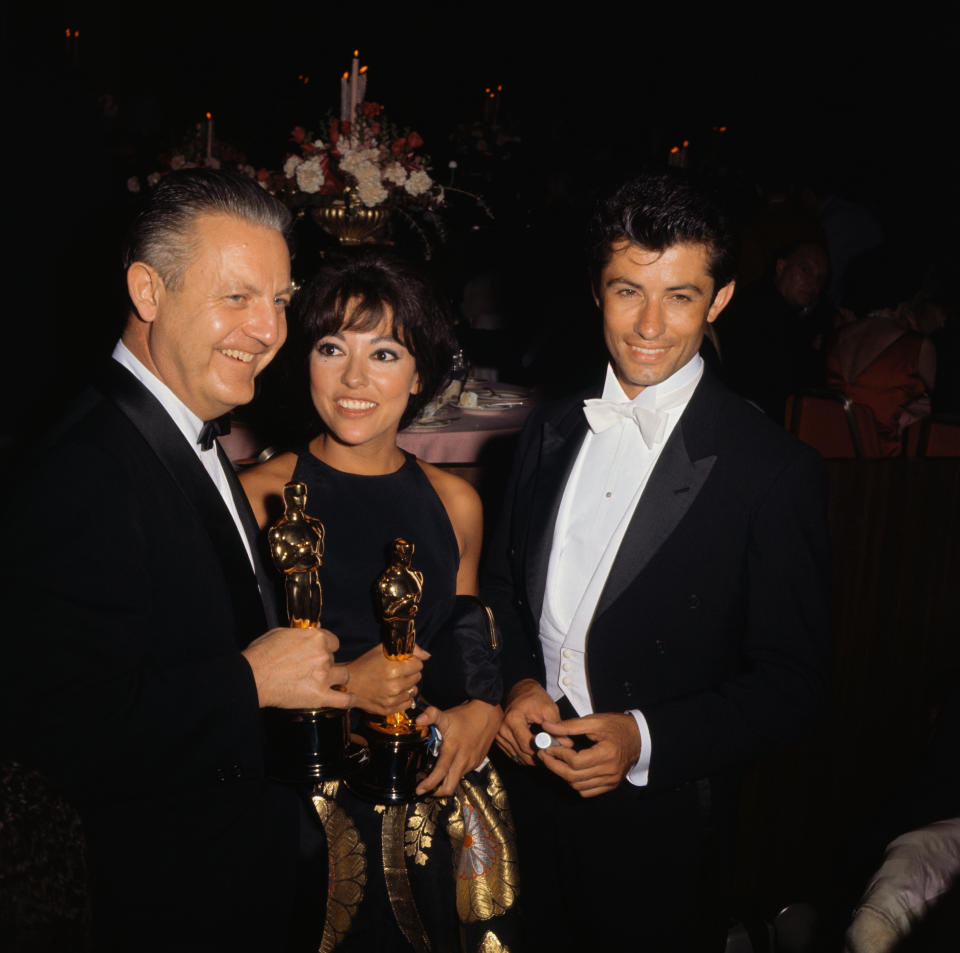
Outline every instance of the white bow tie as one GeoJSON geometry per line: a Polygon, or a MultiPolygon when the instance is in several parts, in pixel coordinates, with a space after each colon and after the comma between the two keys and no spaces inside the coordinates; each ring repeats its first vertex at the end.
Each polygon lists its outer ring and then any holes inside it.
{"type": "Polygon", "coordinates": [[[668,419],[668,415],[662,410],[652,410],[637,406],[632,403],[598,399],[586,399],[584,403],[584,414],[593,433],[599,433],[625,420],[631,420],[635,422],[648,449],[663,441],[668,419]]]}

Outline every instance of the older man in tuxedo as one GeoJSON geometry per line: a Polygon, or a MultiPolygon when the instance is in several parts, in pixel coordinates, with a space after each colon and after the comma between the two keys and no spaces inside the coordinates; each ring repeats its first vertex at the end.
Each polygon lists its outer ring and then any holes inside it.
{"type": "MultiPolygon", "coordinates": [[[[352,696],[333,688],[349,676],[331,657],[338,641],[325,630],[276,628],[273,583],[257,555],[255,521],[216,436],[230,410],[252,399],[255,379],[285,341],[285,309],[293,292],[285,234],[290,214],[252,181],[210,170],[174,172],[157,186],[127,239],[125,267],[131,310],[109,363],[32,459],[29,482],[6,525],[12,545],[4,546],[5,610],[14,617],[4,637],[3,695],[12,754],[51,778],[80,810],[86,835],[96,949],[286,949],[300,875],[305,812],[298,793],[265,778],[261,707],[347,707],[352,696]]],[[[309,902],[321,918],[326,882],[324,857],[309,902]]]]}
{"type": "Polygon", "coordinates": [[[821,460],[710,376],[698,353],[706,325],[716,320],[733,294],[733,243],[723,215],[684,180],[657,175],[630,182],[598,207],[589,232],[591,275],[609,357],[603,388],[535,412],[522,437],[503,514],[489,557],[484,590],[502,628],[507,699],[498,744],[509,757],[503,771],[517,822],[525,915],[535,949],[722,949],[724,882],[736,812],[739,773],[747,761],[796,739],[822,702],[827,657],[825,482],[821,460]]]}

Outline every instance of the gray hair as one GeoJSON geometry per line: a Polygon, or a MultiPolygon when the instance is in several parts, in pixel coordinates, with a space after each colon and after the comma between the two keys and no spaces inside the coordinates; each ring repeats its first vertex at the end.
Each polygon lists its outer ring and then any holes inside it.
{"type": "Polygon", "coordinates": [[[220,170],[193,168],[173,172],[162,178],[150,195],[146,207],[137,215],[128,232],[123,252],[124,270],[140,260],[155,268],[168,288],[176,290],[195,255],[193,232],[195,220],[205,214],[226,215],[275,230],[286,236],[292,220],[289,210],[254,181],[239,174],[220,170]]]}

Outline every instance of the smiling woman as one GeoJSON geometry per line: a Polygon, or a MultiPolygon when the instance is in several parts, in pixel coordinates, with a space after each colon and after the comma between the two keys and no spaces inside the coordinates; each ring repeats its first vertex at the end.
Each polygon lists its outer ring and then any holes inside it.
{"type": "MultiPolygon", "coordinates": [[[[267,524],[271,503],[291,479],[308,485],[306,511],[325,524],[325,558],[319,572],[324,594],[323,625],[340,637],[338,660],[346,662],[357,705],[370,714],[385,715],[408,708],[420,689],[432,702],[417,719],[420,725],[436,724],[444,741],[435,767],[416,791],[449,799],[422,802],[435,823],[474,808],[476,793],[500,787],[494,775],[468,780],[483,761],[501,721],[500,678],[487,617],[476,598],[483,518],[478,495],[465,481],[403,452],[396,444],[397,432],[439,390],[451,362],[454,342],[447,314],[425,279],[393,252],[369,246],[332,258],[296,299],[295,314],[320,433],[294,453],[282,454],[240,476],[261,526],[267,524]],[[423,597],[416,617],[417,649],[408,661],[391,661],[384,654],[370,591],[386,565],[384,556],[397,536],[414,542],[413,568],[424,574],[423,597]]],[[[360,885],[363,900],[341,901],[335,893],[344,876],[337,874],[327,922],[332,939],[350,936],[351,949],[410,950],[411,924],[395,922],[379,875],[360,885]]],[[[450,843],[438,836],[423,848],[405,889],[420,882],[427,888],[411,898],[436,950],[460,947],[450,843]],[[422,862],[430,855],[425,881],[422,862]]],[[[337,807],[367,844],[368,866],[379,853],[381,831],[386,864],[389,815],[379,814],[342,788],[318,809],[326,819],[332,865],[349,864],[330,822],[337,807]]],[[[478,890],[502,890],[493,881],[513,854],[501,850],[498,863],[472,880],[478,890]]],[[[499,930],[502,909],[464,926],[464,930],[499,930]]],[[[487,818],[501,817],[502,800],[484,807],[487,818]]]]}

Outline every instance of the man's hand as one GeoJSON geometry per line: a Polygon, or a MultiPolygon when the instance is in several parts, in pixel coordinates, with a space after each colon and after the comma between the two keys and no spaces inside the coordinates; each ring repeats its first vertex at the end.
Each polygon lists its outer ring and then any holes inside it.
{"type": "MultiPolygon", "coordinates": [[[[497,735],[497,745],[513,760],[530,766],[534,765],[531,724],[555,723],[559,721],[559,709],[541,685],[533,679],[524,679],[517,683],[508,694],[506,711],[497,735]]],[[[562,744],[573,745],[565,739],[562,744]]]]}
{"type": "Polygon", "coordinates": [[[479,700],[472,700],[445,711],[430,706],[417,719],[417,725],[437,724],[443,739],[438,758],[433,770],[417,787],[417,796],[431,791],[436,796],[442,797],[452,795],[462,777],[468,772],[478,767],[487,755],[503,716],[502,708],[479,700]]]}
{"type": "Polygon", "coordinates": [[[317,708],[322,707],[349,708],[355,704],[354,694],[346,690],[339,690],[333,686],[346,686],[350,676],[346,666],[334,664],[333,654],[339,644],[337,637],[327,630],[312,628],[275,628],[255,639],[242,652],[253,671],[260,707],[299,708],[317,708]]]}
{"type": "Polygon", "coordinates": [[[356,659],[346,665],[350,673],[349,686],[356,699],[355,704],[368,713],[386,715],[409,709],[415,697],[416,687],[420,680],[424,661],[431,655],[419,646],[415,646],[412,659],[402,661],[391,661],[384,653],[382,646],[378,644],[356,659]]]}
{"type": "Polygon", "coordinates": [[[580,751],[561,745],[540,751],[539,756],[547,769],[562,778],[583,797],[593,797],[615,789],[640,756],[641,750],[641,735],[635,719],[630,714],[612,713],[601,713],[559,722],[543,722],[543,728],[559,739],[566,740],[575,735],[584,735],[595,744],[580,751]]]}

